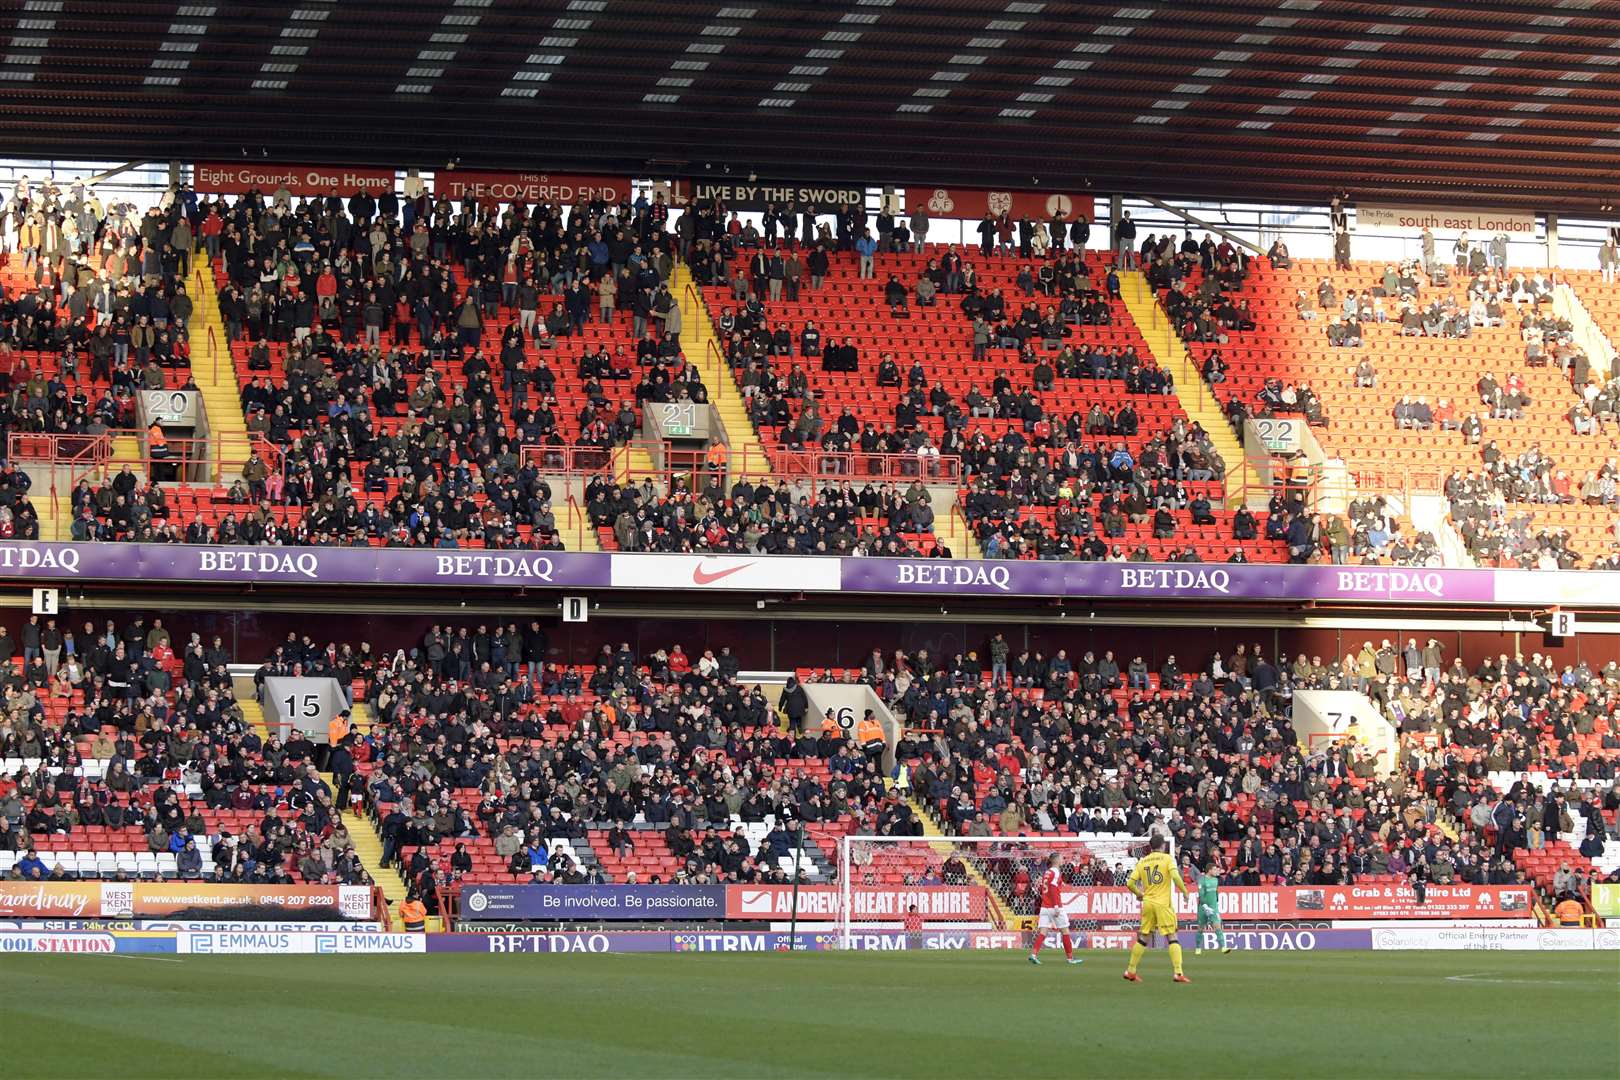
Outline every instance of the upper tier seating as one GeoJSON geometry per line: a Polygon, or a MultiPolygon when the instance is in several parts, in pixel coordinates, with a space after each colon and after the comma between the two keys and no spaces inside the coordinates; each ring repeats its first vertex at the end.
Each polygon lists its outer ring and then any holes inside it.
{"type": "MultiPolygon", "coordinates": [[[[1378,298],[1390,321],[1361,320],[1361,346],[1330,346],[1327,327],[1349,293],[1383,288],[1384,263],[1357,262],[1346,272],[1323,260],[1296,260],[1288,270],[1255,258],[1246,281],[1229,295],[1248,301],[1255,329],[1220,328],[1228,341],[1188,340],[1195,359],[1207,372],[1219,368],[1221,377],[1211,385],[1235,417],[1307,411],[1326,452],[1344,458],[1362,491],[1399,493],[1437,490],[1448,476],[1479,470],[1491,445],[1509,463],[1534,449],[1550,495],[1510,494],[1506,515],[1529,514],[1525,545],[1502,560],[1523,565],[1590,564],[1613,551],[1612,508],[1582,499],[1583,481],[1616,471],[1609,424],[1598,422],[1591,434],[1577,434],[1570,413],[1580,402],[1571,385],[1572,374],[1581,370],[1579,358],[1561,356],[1555,328],[1547,337],[1544,361],[1527,360],[1527,336],[1541,332],[1520,326],[1538,310],[1527,292],[1514,292],[1510,274],[1503,282],[1501,326],[1470,326],[1468,337],[1402,333],[1399,297],[1378,298]],[[1427,429],[1400,423],[1396,407],[1420,399],[1434,419],[1427,429]],[[1297,308],[1302,289],[1316,317],[1301,318],[1297,308]],[[1504,391],[1484,403],[1486,374],[1504,391]],[[1363,359],[1370,365],[1372,385],[1357,385],[1363,359]],[[1331,305],[1317,298],[1325,280],[1333,292],[1331,305]],[[1481,425],[1476,439],[1466,429],[1471,413],[1481,425]],[[1300,397],[1303,404],[1278,404],[1280,394],[1300,397]],[[1545,545],[1528,534],[1546,532],[1545,545]],[[1560,499],[1553,486],[1574,492],[1560,499]]],[[[1417,274],[1419,309],[1452,297],[1461,304],[1453,318],[1469,321],[1469,279],[1435,287],[1417,274]]],[[[1542,305],[1539,318],[1551,320],[1550,306],[1542,305]]]]}
{"type": "Polygon", "coordinates": [[[1241,546],[1249,560],[1282,561],[1287,555],[1277,537],[1237,541],[1221,478],[1226,465],[1188,417],[1108,278],[1107,263],[1095,253],[1043,262],[962,252],[947,244],[875,255],[875,277],[861,278],[858,256],[846,251],[781,252],[798,261],[773,301],[756,259],[773,253],[733,248],[726,237],[693,258],[732,367],[762,434],[785,445],[961,456],[965,515],[990,557],[1107,556],[1086,546],[1085,516],[1067,512],[1085,503],[1100,535],[1104,500],[1111,489],[1121,500],[1132,483],[1143,484],[1151,509],[1163,505],[1176,520],[1175,543],[1136,520],[1110,541],[1121,557],[1161,559],[1191,553],[1198,560],[1225,561],[1241,546]],[[1155,494],[1151,486],[1160,478],[1191,482],[1188,489],[1155,494]],[[1108,461],[1123,446],[1134,463],[1124,472],[1111,471],[1108,461]],[[1201,493],[1212,505],[1196,524],[1188,503],[1201,493]],[[1028,325],[1019,325],[1026,305],[1033,305],[1028,325]]]}

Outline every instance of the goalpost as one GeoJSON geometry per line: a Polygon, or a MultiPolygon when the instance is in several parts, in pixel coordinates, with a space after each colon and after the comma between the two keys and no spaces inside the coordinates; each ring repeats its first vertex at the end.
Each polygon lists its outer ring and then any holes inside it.
{"type": "MultiPolygon", "coordinates": [[[[858,932],[902,930],[912,905],[927,928],[1032,933],[1039,907],[1038,884],[1051,853],[1062,855],[1065,885],[1079,888],[1120,882],[1146,848],[1147,836],[1093,834],[1082,836],[971,837],[963,836],[906,837],[849,835],[839,839],[839,945],[850,949],[858,932]]],[[[1082,918],[1073,923],[1077,929],[1097,929],[1099,924],[1082,918]]],[[[1157,822],[1153,831],[1165,832],[1157,822]]]]}

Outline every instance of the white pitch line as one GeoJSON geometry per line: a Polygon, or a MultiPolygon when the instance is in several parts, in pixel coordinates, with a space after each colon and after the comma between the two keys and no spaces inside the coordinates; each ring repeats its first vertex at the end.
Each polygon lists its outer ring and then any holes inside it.
{"type": "Polygon", "coordinates": [[[1499,973],[1491,972],[1457,975],[1446,977],[1446,981],[1468,983],[1528,985],[1575,986],[1588,986],[1592,984],[1578,980],[1504,978],[1490,977],[1499,973]]]}
{"type": "Polygon", "coordinates": [[[115,952],[100,954],[103,955],[134,959],[142,959],[160,962],[177,963],[183,963],[181,959],[150,954],[136,953],[119,953],[115,952]]]}

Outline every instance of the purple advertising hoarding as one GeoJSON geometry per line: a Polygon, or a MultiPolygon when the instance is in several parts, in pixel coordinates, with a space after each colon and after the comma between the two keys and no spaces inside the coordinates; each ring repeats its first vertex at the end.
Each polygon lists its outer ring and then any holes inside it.
{"type": "MultiPolygon", "coordinates": [[[[428,935],[426,951],[514,954],[609,953],[637,952],[663,953],[818,951],[845,948],[840,933],[828,931],[790,933],[778,932],[619,932],[521,933],[457,933],[428,935]]],[[[1212,932],[1199,934],[1197,943],[1206,948],[1227,947],[1247,951],[1371,950],[1374,931],[1360,929],[1227,930],[1221,940],[1212,932]]],[[[1013,949],[1028,946],[1022,933],[1001,931],[933,931],[911,934],[901,931],[860,931],[852,934],[846,948],[862,951],[1013,949]]],[[[1136,938],[1135,931],[1078,933],[1076,944],[1083,949],[1126,949],[1136,938]]],[[[1193,931],[1184,931],[1181,940],[1184,945],[1192,943],[1193,931]]]]}
{"type": "Polygon", "coordinates": [[[607,555],[556,552],[350,547],[201,546],[174,544],[68,543],[0,543],[0,578],[64,581],[89,580],[218,582],[223,583],[457,585],[464,586],[606,587],[611,583],[607,555]]]}
{"type": "Polygon", "coordinates": [[[595,933],[573,932],[567,933],[462,933],[430,935],[427,941],[427,951],[512,954],[649,952],[654,953],[731,952],[779,952],[795,948],[801,952],[837,948],[838,934],[830,932],[800,932],[792,945],[792,934],[777,932],[609,932],[595,933]]]}
{"type": "Polygon", "coordinates": [[[1160,563],[1023,561],[908,560],[853,558],[843,560],[841,592],[932,593],[954,595],[1033,595],[1134,599],[1407,601],[1412,602],[1490,602],[1496,598],[1492,571],[1279,564],[1160,563]]]}
{"type": "Polygon", "coordinates": [[[726,891],[724,886],[590,885],[528,885],[506,886],[473,885],[463,889],[460,902],[462,919],[639,920],[669,918],[724,918],[726,911],[726,891]]]}
{"type": "MultiPolygon", "coordinates": [[[[1130,600],[1279,601],[1303,600],[1416,603],[1519,601],[1523,586],[1504,585],[1514,572],[1322,565],[897,559],[855,558],[813,560],[819,576],[803,574],[813,563],[792,557],[683,555],[350,547],[231,547],[152,544],[0,543],[0,578],[45,585],[79,581],[530,587],[535,588],[668,588],[698,592],[739,587],[762,592],[832,592],[974,596],[1043,596],[1130,600]]],[[[1620,578],[1585,570],[1573,585],[1572,574],[1542,571],[1550,595],[1576,587],[1585,603],[1620,602],[1620,578]]]]}
{"type": "MultiPolygon", "coordinates": [[[[1183,946],[1194,945],[1205,949],[1226,948],[1245,951],[1287,951],[1370,950],[1373,946],[1373,931],[1366,929],[1228,929],[1221,931],[1197,931],[1185,928],[1178,937],[1183,946]]],[[[1084,935],[1084,946],[1094,949],[1128,949],[1138,938],[1135,930],[1119,931],[1091,931],[1084,935]]]]}

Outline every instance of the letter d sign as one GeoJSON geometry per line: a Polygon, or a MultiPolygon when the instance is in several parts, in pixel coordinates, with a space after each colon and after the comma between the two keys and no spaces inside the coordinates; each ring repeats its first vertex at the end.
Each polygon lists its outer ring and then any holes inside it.
{"type": "Polygon", "coordinates": [[[587,597],[577,596],[565,596],[562,601],[562,622],[567,623],[584,623],[588,621],[590,604],[587,597]]]}

